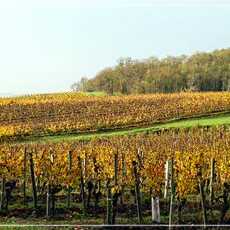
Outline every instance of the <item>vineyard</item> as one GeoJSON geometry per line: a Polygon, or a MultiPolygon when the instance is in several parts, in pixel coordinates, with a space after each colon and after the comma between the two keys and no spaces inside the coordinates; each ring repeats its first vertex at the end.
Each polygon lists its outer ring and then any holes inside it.
{"type": "Polygon", "coordinates": [[[174,224],[230,224],[229,210],[230,204],[230,131],[229,127],[230,93],[216,93],[189,93],[119,96],[93,96],[75,93],[40,95],[0,99],[0,221],[6,222],[15,216],[24,220],[34,218],[38,221],[44,220],[48,221],[57,220],[81,224],[166,224],[170,226],[174,224]],[[198,126],[196,119],[210,117],[203,121],[204,125],[198,126]],[[54,135],[65,137],[56,142],[51,141],[54,135]],[[71,134],[75,134],[78,139],[71,139],[71,134]],[[89,139],[80,137],[89,134],[89,139]],[[38,137],[45,138],[43,142],[39,141],[38,137]],[[117,135],[104,135],[117,132],[117,135]]]}
{"type": "Polygon", "coordinates": [[[230,28],[230,0],[66,0],[0,0],[0,209],[0,229],[7,230],[91,230],[95,229],[136,230],[193,230],[230,229],[230,28]]]}
{"type": "Polygon", "coordinates": [[[85,133],[126,128],[148,126],[155,123],[184,118],[207,115],[213,113],[230,111],[230,92],[221,93],[189,93],[167,94],[162,94],[127,96],[106,96],[96,97],[79,94],[70,93],[64,94],[37,95],[37,96],[0,99],[0,141],[21,140],[32,137],[56,135],[85,133]]]}
{"type": "Polygon", "coordinates": [[[105,138],[99,138],[88,141],[81,141],[39,144],[1,144],[0,167],[2,190],[0,199],[1,207],[1,212],[10,213],[16,201],[27,207],[32,206],[26,215],[42,215],[50,218],[60,213],[59,202],[65,207],[65,212],[70,213],[74,210],[76,203],[80,204],[80,211],[85,216],[89,215],[98,217],[102,223],[112,224],[117,223],[122,223],[122,218],[129,208],[133,207],[130,219],[135,218],[136,222],[141,224],[158,223],[180,224],[187,223],[210,224],[218,224],[229,223],[229,216],[227,212],[229,207],[230,181],[230,131],[228,127],[213,128],[175,129],[153,133],[119,137],[105,138]],[[186,213],[190,213],[189,218],[186,213]]]}

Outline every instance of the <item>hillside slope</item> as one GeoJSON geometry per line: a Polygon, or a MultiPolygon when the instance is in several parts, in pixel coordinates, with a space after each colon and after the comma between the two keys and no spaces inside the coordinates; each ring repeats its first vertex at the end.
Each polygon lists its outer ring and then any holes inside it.
{"type": "Polygon", "coordinates": [[[66,142],[78,140],[90,140],[98,138],[110,137],[119,136],[126,136],[135,135],[143,133],[152,133],[166,130],[181,129],[181,130],[186,129],[190,129],[198,127],[200,128],[211,127],[215,128],[216,127],[224,127],[222,126],[230,127],[230,113],[216,113],[218,114],[213,114],[206,116],[191,118],[182,119],[160,123],[152,125],[145,127],[138,127],[119,129],[115,130],[99,131],[76,134],[65,134],[44,136],[40,136],[32,137],[34,136],[29,136],[23,140],[17,142],[22,143],[38,143],[45,142],[43,143],[58,142],[66,142]]]}
{"type": "Polygon", "coordinates": [[[116,130],[133,127],[139,127],[153,125],[154,123],[163,122],[170,120],[206,115],[219,112],[225,112],[230,111],[230,92],[223,93],[189,93],[167,94],[158,94],[130,96],[104,96],[100,97],[88,96],[84,96],[77,94],[63,94],[21,98],[9,101],[4,99],[0,100],[0,133],[1,141],[6,140],[12,140],[23,139],[29,136],[41,136],[92,132],[106,130],[116,130]]]}

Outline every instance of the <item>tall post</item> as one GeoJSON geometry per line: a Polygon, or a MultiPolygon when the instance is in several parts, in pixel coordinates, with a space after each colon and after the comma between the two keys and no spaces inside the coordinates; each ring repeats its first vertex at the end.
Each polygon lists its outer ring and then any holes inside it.
{"type": "Polygon", "coordinates": [[[32,186],[33,195],[34,209],[37,209],[37,194],[36,185],[35,178],[34,169],[34,165],[32,153],[33,152],[29,152],[30,169],[31,176],[32,186]]]}
{"type": "Polygon", "coordinates": [[[211,206],[213,202],[213,184],[215,172],[215,161],[212,157],[211,162],[211,166],[210,179],[210,183],[209,188],[210,194],[209,198],[210,204],[211,206]]]}
{"type": "Polygon", "coordinates": [[[156,212],[155,203],[155,199],[152,195],[151,197],[151,201],[152,215],[152,222],[155,223],[156,221],[156,212]]]}
{"type": "Polygon", "coordinates": [[[112,202],[111,187],[109,178],[106,185],[107,189],[107,207],[106,220],[106,224],[110,225],[111,223],[112,225],[112,202]]]}
{"type": "MultiPolygon", "coordinates": [[[[70,175],[72,168],[72,151],[69,151],[68,154],[68,174],[70,175]]],[[[70,208],[71,193],[71,187],[72,186],[68,185],[68,189],[67,202],[67,207],[70,208]]]]}
{"type": "Polygon", "coordinates": [[[160,210],[159,197],[155,197],[153,196],[151,197],[152,213],[152,222],[155,223],[160,223],[160,210]]]}
{"type": "Polygon", "coordinates": [[[24,153],[23,168],[23,202],[25,206],[26,204],[26,177],[27,161],[27,150],[25,147],[24,153]]]}
{"type": "Polygon", "coordinates": [[[156,205],[157,219],[157,223],[160,223],[160,201],[159,197],[156,197],[155,200],[156,205]]]}
{"type": "Polygon", "coordinates": [[[135,183],[135,188],[136,202],[137,208],[138,220],[139,224],[142,224],[143,221],[142,216],[141,201],[140,186],[140,182],[138,174],[137,165],[136,161],[134,161],[132,162],[133,166],[134,173],[135,183]]]}
{"type": "Polygon", "coordinates": [[[169,160],[167,160],[165,164],[165,182],[164,195],[164,199],[167,199],[168,191],[168,189],[169,185],[168,187],[169,175],[169,160]]]}
{"type": "MultiPolygon", "coordinates": [[[[116,217],[117,213],[117,204],[119,196],[120,195],[118,191],[116,190],[112,196],[112,224],[115,224],[116,217]]],[[[114,185],[117,186],[118,184],[118,153],[117,151],[114,155],[114,185]]]]}
{"type": "Polygon", "coordinates": [[[114,156],[114,184],[117,185],[118,183],[118,154],[117,152],[114,156]]]}
{"type": "Polygon", "coordinates": [[[171,189],[170,199],[170,203],[169,218],[169,229],[171,229],[172,221],[173,208],[173,204],[174,188],[174,183],[173,179],[174,175],[172,174],[174,174],[173,165],[173,159],[171,159],[171,178],[170,182],[171,181],[170,185],[171,189]]]}
{"type": "Polygon", "coordinates": [[[49,183],[48,182],[47,189],[46,204],[46,217],[49,218],[50,218],[51,214],[51,208],[50,205],[51,207],[50,203],[51,204],[50,200],[51,196],[50,191],[51,193],[51,188],[49,183]]]}
{"type": "Polygon", "coordinates": [[[123,182],[124,182],[126,174],[126,165],[125,158],[123,150],[121,154],[122,168],[122,178],[121,193],[120,200],[120,204],[123,205],[124,199],[123,201],[124,186],[123,182]]]}
{"type": "Polygon", "coordinates": [[[204,228],[206,228],[207,220],[206,206],[205,201],[204,187],[203,185],[202,174],[201,169],[197,169],[199,170],[198,173],[198,178],[199,188],[200,194],[201,204],[202,210],[203,220],[204,228]]]}
{"type": "Polygon", "coordinates": [[[1,183],[1,192],[0,196],[1,194],[0,201],[0,211],[3,211],[5,208],[6,195],[5,192],[5,181],[6,183],[5,177],[3,177],[1,183]]]}
{"type": "Polygon", "coordinates": [[[84,186],[85,188],[84,184],[83,169],[82,165],[82,161],[79,155],[78,157],[78,164],[80,171],[80,183],[81,193],[81,197],[83,205],[83,211],[85,215],[86,211],[86,202],[85,193],[84,186]]]}

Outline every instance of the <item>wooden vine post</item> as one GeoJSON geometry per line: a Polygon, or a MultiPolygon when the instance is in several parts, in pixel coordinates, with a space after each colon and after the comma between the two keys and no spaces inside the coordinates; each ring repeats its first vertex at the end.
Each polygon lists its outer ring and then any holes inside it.
{"type": "Polygon", "coordinates": [[[170,194],[171,192],[170,197],[170,201],[169,216],[169,229],[171,229],[172,222],[173,206],[174,190],[174,171],[173,167],[174,161],[175,160],[171,159],[170,172],[171,170],[170,175],[171,173],[170,177],[171,175],[170,186],[170,191],[171,189],[170,194]]]}
{"type": "Polygon", "coordinates": [[[23,202],[25,206],[26,204],[26,180],[27,174],[26,176],[27,164],[27,149],[25,148],[24,152],[23,167],[23,202]]]}
{"type": "Polygon", "coordinates": [[[49,183],[48,182],[47,188],[46,203],[46,217],[49,218],[50,218],[51,214],[51,200],[50,202],[51,198],[50,200],[51,196],[51,193],[50,195],[51,191],[51,187],[49,183]]]}
{"type": "Polygon", "coordinates": [[[0,211],[3,211],[5,209],[6,205],[6,195],[5,184],[6,182],[5,177],[3,177],[1,182],[1,186],[0,201],[0,211]]]}
{"type": "Polygon", "coordinates": [[[210,178],[209,193],[209,201],[211,206],[212,206],[214,193],[213,192],[213,184],[215,173],[215,161],[212,157],[211,162],[211,167],[210,178]]]}
{"type": "MultiPolygon", "coordinates": [[[[69,151],[68,154],[68,174],[70,177],[70,175],[72,168],[72,151],[69,151]]],[[[67,202],[67,207],[70,208],[71,193],[71,187],[72,186],[68,185],[68,189],[67,202]]]]}
{"type": "Polygon", "coordinates": [[[123,150],[121,154],[122,172],[122,179],[121,192],[120,199],[120,203],[122,206],[124,202],[123,198],[124,190],[124,185],[123,183],[125,179],[126,175],[126,166],[124,153],[123,150]]]}
{"type": "MultiPolygon", "coordinates": [[[[49,177],[49,180],[47,186],[47,192],[46,209],[46,214],[47,218],[51,218],[50,217],[55,215],[55,187],[53,183],[53,178],[51,177],[49,177]]],[[[51,150],[50,155],[50,166],[53,167],[54,161],[55,156],[51,150]]]]}
{"type": "Polygon", "coordinates": [[[115,224],[116,214],[117,216],[117,207],[118,199],[120,194],[119,193],[117,185],[118,187],[118,152],[114,154],[114,179],[115,191],[113,195],[112,196],[113,200],[112,198],[112,211],[113,209],[112,216],[112,224],[115,224]]]}
{"type": "Polygon", "coordinates": [[[108,225],[112,224],[112,197],[111,190],[110,179],[108,179],[106,184],[107,192],[107,205],[106,220],[106,224],[108,225]]]}
{"type": "Polygon", "coordinates": [[[165,182],[164,195],[164,199],[167,199],[168,192],[169,182],[169,160],[167,160],[165,164],[165,182]]]}
{"type": "Polygon", "coordinates": [[[198,181],[199,187],[200,197],[202,210],[203,222],[204,228],[206,228],[207,220],[206,204],[205,200],[204,187],[203,181],[202,179],[202,175],[201,168],[199,168],[198,171],[198,181]]]}
{"type": "Polygon", "coordinates": [[[138,218],[138,223],[141,224],[142,224],[143,221],[142,216],[141,200],[140,187],[140,181],[137,168],[137,162],[135,161],[132,162],[134,175],[135,183],[135,188],[136,202],[138,218]]]}
{"type": "Polygon", "coordinates": [[[115,153],[114,158],[114,183],[116,187],[118,184],[118,153],[115,153]]]}
{"type": "Polygon", "coordinates": [[[86,207],[87,209],[86,204],[85,191],[84,186],[85,188],[84,181],[83,170],[81,157],[79,155],[78,158],[78,165],[80,172],[80,184],[81,194],[81,198],[83,206],[83,213],[86,214],[86,207]]]}
{"type": "Polygon", "coordinates": [[[160,202],[159,197],[154,197],[152,194],[151,198],[152,214],[152,222],[155,223],[160,223],[160,202]]]}
{"type": "Polygon", "coordinates": [[[32,184],[33,200],[34,209],[37,209],[37,192],[35,178],[34,168],[34,164],[32,152],[30,152],[28,153],[29,157],[30,167],[31,180],[32,184]]]}
{"type": "MultiPolygon", "coordinates": [[[[94,187],[95,185],[94,192],[95,201],[94,205],[94,209],[97,210],[100,196],[101,185],[101,181],[100,180],[96,180],[95,184],[94,187]]],[[[98,175],[99,171],[99,169],[97,165],[97,162],[95,157],[93,157],[94,171],[95,175],[98,175]]]]}

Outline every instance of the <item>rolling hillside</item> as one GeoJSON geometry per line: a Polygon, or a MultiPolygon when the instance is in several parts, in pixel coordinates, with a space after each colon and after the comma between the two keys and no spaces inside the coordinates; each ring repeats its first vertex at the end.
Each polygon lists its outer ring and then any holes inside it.
{"type": "Polygon", "coordinates": [[[57,135],[63,135],[87,133],[125,129],[130,128],[147,127],[159,123],[186,118],[200,117],[217,113],[230,111],[230,92],[223,92],[221,93],[190,93],[168,94],[135,95],[125,96],[102,96],[98,97],[72,93],[68,94],[38,95],[39,96],[0,99],[0,139],[3,141],[25,139],[29,137],[39,137],[57,135]]]}

